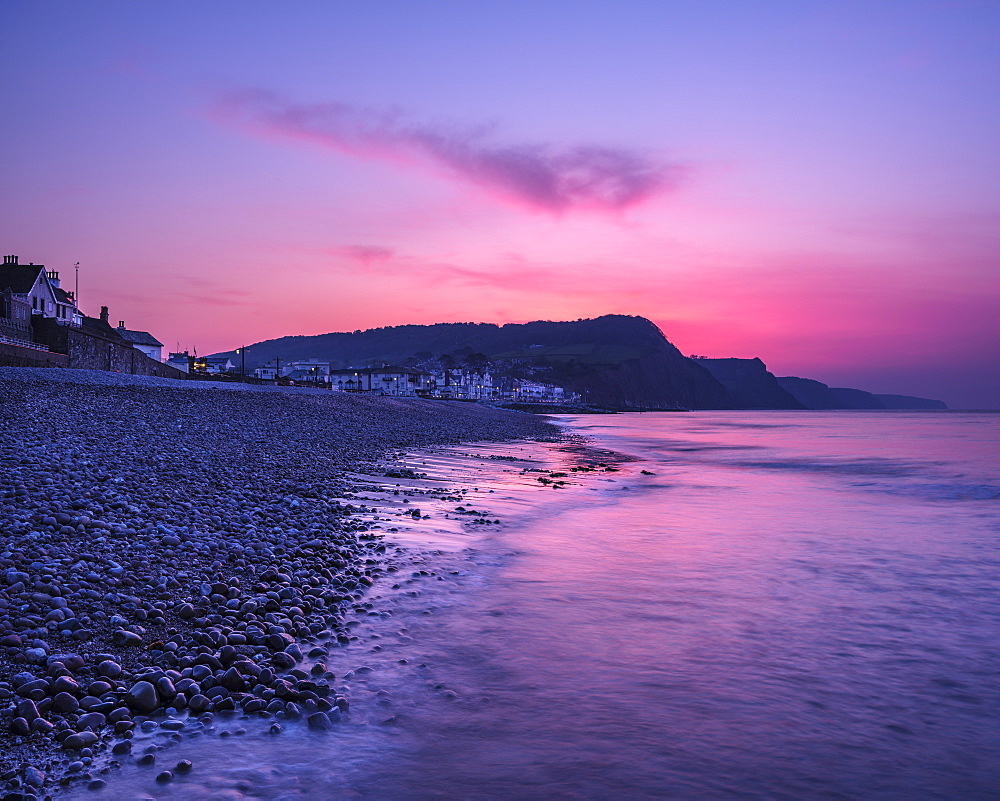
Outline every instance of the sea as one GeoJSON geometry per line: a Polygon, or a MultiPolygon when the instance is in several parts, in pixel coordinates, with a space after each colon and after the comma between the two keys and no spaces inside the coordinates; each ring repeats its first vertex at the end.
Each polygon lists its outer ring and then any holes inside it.
{"type": "Polygon", "coordinates": [[[564,441],[469,445],[410,454],[403,460],[417,478],[388,478],[360,493],[399,567],[351,612],[353,640],[324,658],[334,684],[351,702],[351,713],[330,732],[313,732],[300,722],[283,720],[281,734],[270,733],[274,720],[217,717],[211,724],[188,721],[189,734],[155,731],[137,733],[135,752],[156,750],[157,768],[126,764],[91,798],[256,799],[956,799],[1000,799],[1000,412],[768,412],[647,413],[556,417],[568,437],[564,441]],[[195,763],[190,774],[159,785],[155,773],[183,758],[195,763]]]}

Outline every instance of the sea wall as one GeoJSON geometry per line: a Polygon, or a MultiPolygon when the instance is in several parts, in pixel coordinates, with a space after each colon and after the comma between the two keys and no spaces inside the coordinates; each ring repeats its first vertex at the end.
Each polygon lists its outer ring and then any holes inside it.
{"type": "MultiPolygon", "coordinates": [[[[67,355],[66,366],[74,369],[99,370],[137,375],[181,379],[186,377],[185,373],[151,358],[114,336],[105,336],[94,326],[87,330],[58,324],[54,319],[38,318],[34,322],[34,334],[37,340],[56,352],[67,355]]],[[[104,326],[108,332],[113,330],[104,326]]]]}
{"type": "Polygon", "coordinates": [[[0,366],[15,367],[69,367],[69,358],[65,354],[57,353],[37,347],[28,347],[7,343],[0,342],[0,366]]]}

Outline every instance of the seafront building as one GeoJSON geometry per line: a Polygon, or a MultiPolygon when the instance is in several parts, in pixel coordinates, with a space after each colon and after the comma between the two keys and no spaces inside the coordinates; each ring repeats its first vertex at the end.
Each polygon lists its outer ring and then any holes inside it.
{"type": "Polygon", "coordinates": [[[331,388],[349,392],[359,392],[400,397],[411,396],[429,396],[434,388],[431,373],[422,370],[386,365],[379,367],[349,368],[330,371],[331,388]]]}
{"type": "Polygon", "coordinates": [[[17,255],[4,256],[4,261],[0,271],[0,289],[11,299],[28,305],[30,314],[54,319],[68,325],[80,325],[82,315],[77,308],[73,293],[62,289],[58,271],[47,271],[43,265],[27,264],[20,264],[17,255]]]}
{"type": "Polygon", "coordinates": [[[149,332],[130,330],[125,328],[124,321],[119,321],[116,331],[122,338],[131,343],[133,347],[156,361],[162,361],[162,350],[163,344],[154,338],[149,332]]]}
{"type": "Polygon", "coordinates": [[[186,374],[191,372],[193,368],[193,358],[187,351],[169,353],[165,363],[170,366],[186,374]]]}
{"type": "MultiPolygon", "coordinates": [[[[186,351],[170,353],[165,364],[162,360],[163,344],[148,331],[126,328],[124,320],[111,327],[108,306],[102,306],[99,318],[90,318],[79,310],[75,294],[61,288],[59,272],[34,264],[21,264],[17,255],[7,255],[0,267],[0,365],[84,368],[178,378],[246,379],[229,355],[199,357],[186,351]]],[[[252,371],[253,379],[269,382],[278,381],[339,391],[397,397],[419,397],[467,401],[562,402],[579,398],[559,387],[495,374],[483,354],[474,354],[478,359],[468,358],[460,365],[449,357],[422,364],[414,357],[401,366],[388,364],[334,369],[330,361],[314,357],[287,361],[277,359],[252,371]]]]}
{"type": "Polygon", "coordinates": [[[50,318],[59,324],[80,327],[83,317],[77,309],[73,293],[62,290],[58,271],[46,271],[44,265],[20,264],[17,255],[6,255],[0,269],[0,342],[9,346],[37,351],[47,351],[45,344],[38,341],[33,328],[34,318],[50,318]]]}
{"type": "Polygon", "coordinates": [[[160,343],[147,332],[125,329],[123,321],[116,330],[110,325],[108,307],[101,307],[100,318],[91,318],[81,313],[74,293],[62,288],[59,273],[34,263],[22,264],[17,255],[6,255],[0,268],[0,365],[35,367],[63,367],[101,370],[168,377],[182,377],[182,373],[160,363],[160,343]]]}

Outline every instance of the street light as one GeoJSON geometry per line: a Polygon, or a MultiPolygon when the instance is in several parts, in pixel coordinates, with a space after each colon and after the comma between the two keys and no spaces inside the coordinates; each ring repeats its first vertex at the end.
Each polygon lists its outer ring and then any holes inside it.
{"type": "Polygon", "coordinates": [[[245,356],[246,346],[238,348],[236,352],[241,355],[241,380],[245,381],[246,374],[245,373],[245,356]]]}

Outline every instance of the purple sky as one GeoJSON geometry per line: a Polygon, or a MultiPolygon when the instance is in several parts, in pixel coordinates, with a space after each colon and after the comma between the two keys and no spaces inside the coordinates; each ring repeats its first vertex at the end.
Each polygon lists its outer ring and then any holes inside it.
{"type": "Polygon", "coordinates": [[[611,312],[649,316],[684,353],[762,358],[778,375],[793,374],[872,391],[937,397],[956,407],[1000,407],[1000,5],[996,2],[433,2],[66,2],[6,0],[0,4],[1,94],[8,119],[0,129],[5,191],[0,202],[2,250],[71,275],[73,262],[81,262],[81,299],[88,314],[108,304],[114,321],[150,331],[169,346],[211,352],[266,338],[407,323],[573,319],[611,312]]]}

